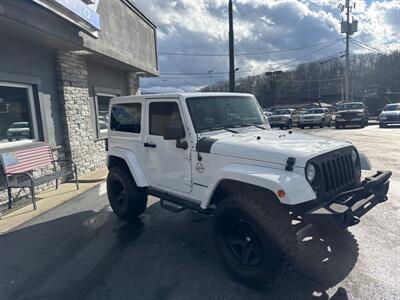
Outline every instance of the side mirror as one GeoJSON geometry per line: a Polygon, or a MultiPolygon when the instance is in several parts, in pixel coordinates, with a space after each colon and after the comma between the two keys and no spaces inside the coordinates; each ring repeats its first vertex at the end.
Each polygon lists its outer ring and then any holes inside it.
{"type": "Polygon", "coordinates": [[[164,133],[163,138],[166,140],[176,140],[178,141],[184,138],[186,134],[185,135],[185,131],[183,125],[168,125],[164,127],[164,133]]]}

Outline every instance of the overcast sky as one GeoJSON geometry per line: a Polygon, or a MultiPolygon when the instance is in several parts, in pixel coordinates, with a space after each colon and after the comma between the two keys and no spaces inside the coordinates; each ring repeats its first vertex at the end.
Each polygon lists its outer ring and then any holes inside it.
{"type": "MultiPolygon", "coordinates": [[[[234,0],[235,50],[237,54],[272,51],[311,46],[315,46],[301,50],[255,55],[237,55],[235,66],[239,68],[238,77],[258,74],[266,71],[283,70],[295,67],[300,62],[305,62],[340,54],[345,48],[343,41],[334,42],[344,37],[340,32],[340,21],[343,17],[337,6],[344,0],[234,0]]],[[[187,91],[196,90],[209,83],[208,71],[213,70],[212,82],[228,79],[228,56],[168,56],[160,53],[185,53],[224,55],[228,54],[228,13],[227,8],[228,0],[133,0],[136,4],[158,27],[158,41],[159,61],[162,77],[154,79],[142,79],[142,92],[187,91]],[[206,73],[194,75],[183,75],[174,73],[206,73]]],[[[377,1],[365,0],[356,0],[356,8],[353,12],[354,18],[359,21],[359,32],[353,36],[358,41],[384,52],[392,50],[400,50],[400,0],[377,1]]],[[[352,43],[351,48],[356,53],[367,51],[352,43]]]]}

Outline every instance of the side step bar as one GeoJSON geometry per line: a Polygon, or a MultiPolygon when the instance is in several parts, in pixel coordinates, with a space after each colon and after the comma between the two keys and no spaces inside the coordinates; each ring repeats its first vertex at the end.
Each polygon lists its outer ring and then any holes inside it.
{"type": "Polygon", "coordinates": [[[211,215],[215,212],[211,209],[204,209],[200,207],[200,205],[184,199],[171,195],[167,193],[157,191],[152,189],[148,189],[148,194],[161,199],[160,200],[161,207],[177,213],[182,211],[186,209],[190,209],[207,215],[211,215]]]}

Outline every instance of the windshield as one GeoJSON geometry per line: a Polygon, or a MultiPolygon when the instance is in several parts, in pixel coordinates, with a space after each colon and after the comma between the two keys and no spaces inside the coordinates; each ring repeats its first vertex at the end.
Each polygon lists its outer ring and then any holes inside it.
{"type": "Polygon", "coordinates": [[[400,110],[400,104],[393,104],[391,105],[387,105],[384,109],[383,111],[395,111],[400,110]]]}
{"type": "Polygon", "coordinates": [[[324,110],[322,109],[311,109],[307,110],[304,114],[323,114],[324,112],[324,110]]]}
{"type": "Polygon", "coordinates": [[[210,97],[190,98],[186,99],[189,110],[196,132],[202,132],[224,128],[255,125],[265,125],[265,118],[257,101],[254,97],[244,96],[218,96],[214,97],[210,97]]]}
{"type": "Polygon", "coordinates": [[[341,105],[340,110],[346,110],[359,109],[363,109],[365,108],[364,104],[360,103],[347,103],[349,104],[345,104],[341,105]]]}
{"type": "Polygon", "coordinates": [[[290,110],[286,109],[282,109],[278,110],[274,111],[274,113],[272,114],[277,115],[288,115],[290,114],[290,110]]]}

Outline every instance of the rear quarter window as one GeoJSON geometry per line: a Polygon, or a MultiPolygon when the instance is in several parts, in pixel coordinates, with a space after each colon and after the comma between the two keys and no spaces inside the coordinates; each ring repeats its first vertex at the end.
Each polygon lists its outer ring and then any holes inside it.
{"type": "Polygon", "coordinates": [[[142,107],[141,103],[129,103],[125,104],[116,104],[112,105],[111,109],[110,122],[110,130],[120,132],[135,133],[137,134],[141,133],[141,123],[142,107]]]}

